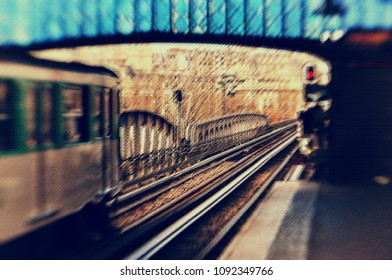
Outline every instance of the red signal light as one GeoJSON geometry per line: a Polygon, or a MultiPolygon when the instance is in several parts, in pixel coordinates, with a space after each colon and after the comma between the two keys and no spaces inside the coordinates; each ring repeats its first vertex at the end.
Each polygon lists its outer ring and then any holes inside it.
{"type": "Polygon", "coordinates": [[[306,69],[306,80],[309,81],[314,81],[315,79],[315,74],[314,67],[312,66],[307,66],[306,69]]]}

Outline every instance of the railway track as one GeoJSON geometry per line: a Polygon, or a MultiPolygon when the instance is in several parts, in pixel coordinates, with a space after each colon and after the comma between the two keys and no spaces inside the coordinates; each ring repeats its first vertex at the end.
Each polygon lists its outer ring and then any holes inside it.
{"type": "Polygon", "coordinates": [[[206,214],[188,228],[176,236],[165,246],[152,254],[143,256],[154,259],[215,259],[220,250],[224,248],[224,239],[228,239],[235,231],[237,224],[249,214],[252,208],[256,203],[267,191],[276,177],[295,152],[296,148],[292,147],[290,151],[283,156],[274,159],[264,166],[264,171],[251,176],[252,178],[240,185],[215,206],[209,210],[206,214]]]}
{"type": "MultiPolygon", "coordinates": [[[[166,252],[170,252],[170,246],[181,243],[175,241],[182,236],[198,223],[203,223],[205,215],[229,197],[238,192],[237,190],[264,166],[273,160],[295,142],[295,133],[292,126],[288,126],[230,150],[207,160],[173,175],[149,185],[126,192],[119,192],[117,196],[107,204],[111,211],[112,224],[118,229],[118,235],[106,240],[91,250],[82,254],[81,258],[143,258],[172,258],[166,252]],[[137,244],[143,244],[140,248],[137,244]]],[[[270,183],[284,166],[278,159],[275,167],[268,167],[267,171],[263,171],[266,182],[270,183]]],[[[247,193],[238,196],[247,198],[241,201],[250,201],[261,195],[253,186],[253,191],[247,189],[247,193]]],[[[203,249],[203,252],[196,253],[186,249],[189,254],[183,258],[203,258],[211,250],[203,249]]],[[[240,214],[250,207],[241,203],[241,211],[233,210],[240,214]]],[[[199,236],[224,236],[223,231],[216,235],[202,234],[199,236]]],[[[221,238],[213,238],[212,244],[217,244],[221,238]]],[[[229,230],[227,225],[219,225],[218,228],[229,230]]],[[[214,248],[212,245],[201,246],[197,248],[214,248]]],[[[223,211],[229,213],[230,207],[223,211]]],[[[224,218],[219,220],[232,220],[224,218]]],[[[233,221],[227,224],[235,224],[233,221]]]]}
{"type": "MultiPolygon", "coordinates": [[[[279,141],[276,137],[281,135],[288,134],[284,129],[274,134],[270,134],[256,142],[245,146],[234,149],[225,155],[219,155],[215,158],[209,159],[204,162],[199,163],[197,167],[193,166],[187,170],[175,174],[153,184],[147,185],[141,188],[136,188],[125,193],[121,193],[107,204],[112,208],[114,218],[138,209],[142,205],[150,204],[155,201],[159,201],[159,204],[164,204],[180,196],[185,193],[189,193],[202,185],[209,185],[215,180],[220,180],[224,175],[233,171],[247,161],[251,160],[279,141]]],[[[158,203],[153,203],[155,207],[159,207],[158,203]]]]}

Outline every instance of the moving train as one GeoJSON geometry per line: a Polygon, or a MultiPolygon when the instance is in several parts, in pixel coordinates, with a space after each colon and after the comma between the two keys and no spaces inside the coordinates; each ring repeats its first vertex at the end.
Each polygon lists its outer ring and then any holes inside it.
{"type": "Polygon", "coordinates": [[[91,67],[83,64],[54,62],[34,58],[26,54],[0,53],[0,239],[1,243],[79,210],[89,203],[100,201],[104,195],[118,185],[118,123],[119,101],[118,78],[112,71],[101,67],[91,67]]]}

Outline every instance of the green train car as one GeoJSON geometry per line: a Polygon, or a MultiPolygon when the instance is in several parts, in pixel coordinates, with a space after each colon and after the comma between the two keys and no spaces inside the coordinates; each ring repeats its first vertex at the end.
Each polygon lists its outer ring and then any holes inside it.
{"type": "Polygon", "coordinates": [[[27,55],[20,55],[1,53],[0,58],[0,231],[0,244],[77,211],[89,203],[98,203],[104,195],[118,185],[118,118],[119,102],[118,77],[108,69],[73,63],[62,63],[36,59],[27,55]]]}

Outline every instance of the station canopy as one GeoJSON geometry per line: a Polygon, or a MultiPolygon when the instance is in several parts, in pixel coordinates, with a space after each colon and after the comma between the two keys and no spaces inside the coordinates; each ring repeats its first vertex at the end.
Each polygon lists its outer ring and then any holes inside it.
{"type": "Polygon", "coordinates": [[[37,0],[0,0],[0,47],[17,46],[29,46],[85,40],[93,44],[103,38],[132,38],[142,35],[175,36],[180,35],[205,37],[210,36],[232,38],[276,38],[320,40],[325,35],[337,31],[338,36],[353,29],[370,30],[379,29],[390,30],[392,26],[392,0],[386,0],[197,0],[37,0]]]}

